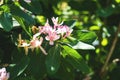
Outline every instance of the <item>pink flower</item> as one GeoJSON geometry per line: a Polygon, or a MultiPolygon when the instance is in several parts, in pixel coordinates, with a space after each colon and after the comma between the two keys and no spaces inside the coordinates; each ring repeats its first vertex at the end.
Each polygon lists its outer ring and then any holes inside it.
{"type": "Polygon", "coordinates": [[[32,40],[31,41],[30,43],[32,47],[38,47],[42,44],[43,40],[42,36],[40,39],[36,38],[32,40]]]}
{"type": "Polygon", "coordinates": [[[45,24],[45,26],[50,26],[48,19],[47,20],[45,24]]]}
{"type": "Polygon", "coordinates": [[[62,35],[63,37],[64,33],[68,32],[67,31],[67,26],[58,26],[57,33],[62,35]]]}
{"type": "Polygon", "coordinates": [[[68,26],[66,29],[66,33],[64,37],[65,38],[69,36],[70,36],[71,32],[72,34],[73,29],[70,29],[68,26]]]}
{"type": "Polygon", "coordinates": [[[48,32],[53,30],[54,29],[50,26],[42,26],[44,27],[40,27],[40,33],[47,34],[48,32]]]}
{"type": "Polygon", "coordinates": [[[59,23],[58,22],[58,16],[57,18],[53,17],[52,20],[52,21],[54,25],[55,26],[59,26],[63,24],[63,22],[59,23]]]}
{"type": "Polygon", "coordinates": [[[27,41],[21,40],[21,44],[17,45],[20,47],[27,47],[31,45],[26,42],[27,41]]]}
{"type": "Polygon", "coordinates": [[[33,35],[33,39],[35,39],[41,34],[39,33],[35,33],[37,34],[33,35]]]}
{"type": "Polygon", "coordinates": [[[28,42],[23,42],[21,46],[22,47],[27,47],[31,44],[26,43],[28,42]]]}
{"type": "Polygon", "coordinates": [[[58,40],[60,37],[61,34],[63,38],[64,36],[64,38],[69,36],[71,34],[72,30],[72,28],[71,30],[68,26],[64,25],[66,26],[62,25],[64,23],[62,22],[63,23],[58,23],[58,18],[59,17],[55,18],[53,16],[52,21],[54,25],[55,26],[50,26],[49,22],[47,21],[49,20],[46,21],[45,26],[41,26],[40,29],[40,34],[42,34],[42,33],[48,36],[45,37],[46,40],[48,40],[50,45],[54,45],[54,41],[58,40]]]}
{"type": "Polygon", "coordinates": [[[49,34],[45,37],[45,39],[51,42],[49,42],[50,45],[54,45],[54,41],[58,40],[60,37],[60,35],[56,35],[58,34],[54,31],[51,31],[47,33],[49,34]]]}
{"type": "Polygon", "coordinates": [[[9,76],[9,73],[6,72],[6,68],[2,68],[1,70],[0,68],[0,80],[8,80],[9,76]]]}
{"type": "Polygon", "coordinates": [[[30,41],[30,46],[31,44],[30,48],[34,48],[39,47],[44,54],[47,55],[47,53],[41,45],[43,41],[43,38],[41,36],[39,40],[38,38],[36,37],[40,35],[38,33],[33,36],[33,40],[30,41]]]}
{"type": "Polygon", "coordinates": [[[69,36],[71,34],[72,30],[72,28],[71,30],[68,26],[64,25],[66,26],[58,26],[57,33],[62,35],[63,38],[64,36],[64,38],[69,36]]]}
{"type": "Polygon", "coordinates": [[[39,27],[40,31],[38,32],[45,34],[49,33],[48,32],[53,30],[53,29],[49,24],[48,19],[45,24],[45,26],[41,26],[39,27]]]}

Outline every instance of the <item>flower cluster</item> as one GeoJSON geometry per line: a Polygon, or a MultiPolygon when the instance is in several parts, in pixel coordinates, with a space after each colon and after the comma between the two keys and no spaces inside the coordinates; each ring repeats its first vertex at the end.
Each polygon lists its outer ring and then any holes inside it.
{"type": "Polygon", "coordinates": [[[0,68],[0,80],[8,80],[9,76],[9,73],[7,73],[6,68],[2,68],[1,70],[0,68]]]}
{"type": "Polygon", "coordinates": [[[63,24],[62,26],[63,22],[62,23],[58,23],[58,18],[59,17],[55,18],[53,16],[52,21],[54,25],[52,26],[49,24],[48,19],[45,25],[44,26],[40,26],[39,29],[39,33],[41,34],[45,34],[46,35],[45,39],[48,40],[50,45],[54,45],[54,41],[58,40],[59,39],[61,38],[59,37],[63,37],[63,38],[67,37],[71,34],[72,30],[72,28],[71,30],[68,26],[64,25],[63,24]]]}
{"type": "Polygon", "coordinates": [[[39,47],[44,54],[47,54],[43,47],[41,46],[43,41],[44,41],[44,39],[47,41],[49,41],[49,45],[54,45],[54,42],[62,38],[66,38],[66,37],[70,36],[70,35],[72,31],[73,30],[66,25],[63,25],[63,22],[59,23],[58,22],[58,17],[56,18],[52,17],[54,18],[51,19],[53,23],[53,26],[50,25],[48,21],[48,19],[46,22],[44,26],[39,26],[38,31],[38,32],[34,34],[32,39],[29,44],[24,41],[21,42],[22,45],[19,45],[23,47],[28,47],[29,45],[29,48],[34,48],[39,47]],[[46,37],[41,36],[43,35],[46,37]]]}

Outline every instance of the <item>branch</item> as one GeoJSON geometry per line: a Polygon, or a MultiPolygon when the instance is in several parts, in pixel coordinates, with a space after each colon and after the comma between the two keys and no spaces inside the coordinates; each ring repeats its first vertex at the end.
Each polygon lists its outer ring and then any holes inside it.
{"type": "Polygon", "coordinates": [[[116,45],[118,39],[118,35],[120,31],[120,22],[117,30],[117,31],[115,35],[115,37],[113,41],[112,45],[108,54],[106,58],[106,60],[101,70],[100,75],[102,78],[104,76],[107,71],[107,67],[110,59],[112,55],[116,45]]]}

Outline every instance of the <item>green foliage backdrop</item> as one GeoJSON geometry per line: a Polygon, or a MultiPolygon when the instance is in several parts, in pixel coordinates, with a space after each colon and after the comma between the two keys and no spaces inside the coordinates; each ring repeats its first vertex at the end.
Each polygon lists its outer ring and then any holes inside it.
{"type": "Polygon", "coordinates": [[[8,72],[10,72],[10,76],[9,80],[120,80],[120,43],[120,0],[63,0],[0,0],[0,57],[0,67],[6,67],[8,72]],[[23,39],[25,39],[28,43],[32,38],[32,36],[36,33],[38,26],[43,26],[46,22],[47,18],[52,26],[53,25],[51,19],[53,17],[59,17],[59,22],[64,21],[63,25],[69,26],[73,31],[70,37],[56,41],[54,46],[48,45],[47,41],[43,42],[42,46],[44,47],[48,54],[49,55],[44,55],[41,50],[37,48],[32,51],[25,48],[18,47],[19,40],[21,34],[23,39]]]}

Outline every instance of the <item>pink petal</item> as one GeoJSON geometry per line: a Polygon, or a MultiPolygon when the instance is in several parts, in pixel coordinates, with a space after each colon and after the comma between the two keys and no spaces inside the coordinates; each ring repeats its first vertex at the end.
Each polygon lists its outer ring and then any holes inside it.
{"type": "Polygon", "coordinates": [[[46,55],[48,54],[42,46],[39,46],[42,52],[46,55]]]}
{"type": "Polygon", "coordinates": [[[54,42],[52,41],[49,42],[50,45],[54,45],[54,42]]]}

